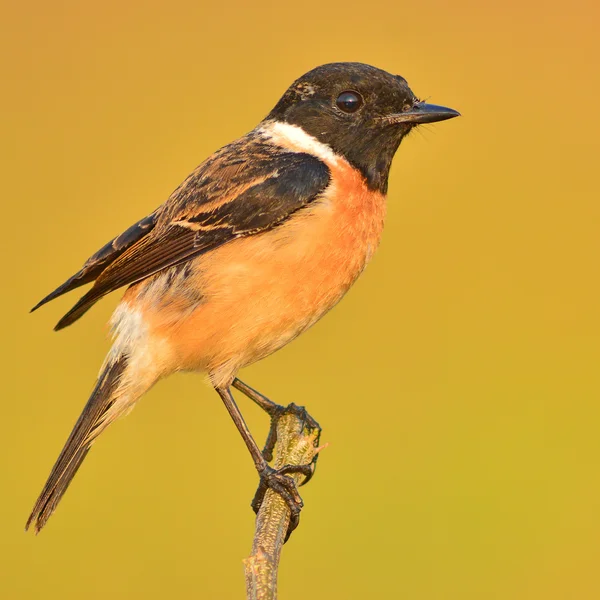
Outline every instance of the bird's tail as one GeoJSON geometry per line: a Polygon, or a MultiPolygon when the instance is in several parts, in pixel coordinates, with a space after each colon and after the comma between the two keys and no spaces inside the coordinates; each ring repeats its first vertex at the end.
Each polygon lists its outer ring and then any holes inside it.
{"type": "Polygon", "coordinates": [[[137,397],[131,399],[131,391],[125,380],[128,358],[124,355],[109,358],[103,368],[89,399],[58,458],[26,524],[26,531],[33,523],[36,533],[42,529],[60,501],[94,441],[105,428],[120,415],[128,411],[137,397]]]}

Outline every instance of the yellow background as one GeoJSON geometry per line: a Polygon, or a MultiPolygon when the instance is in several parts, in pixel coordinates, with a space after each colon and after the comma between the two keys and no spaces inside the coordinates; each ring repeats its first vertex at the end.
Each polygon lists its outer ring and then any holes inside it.
{"type": "MultiPolygon", "coordinates": [[[[4,4],[0,23],[2,174],[2,428],[0,454],[0,596],[9,599],[242,598],[242,559],[249,551],[254,522],[249,505],[256,483],[252,462],[218,398],[197,375],[174,376],[158,385],[97,443],[49,525],[38,537],[22,533],[26,517],[89,392],[107,347],[104,325],[119,295],[104,301],[74,327],[55,335],[51,327],[76,299],[76,293],[28,316],[28,308],[77,269],[102,244],[161,203],[181,180],[212,151],[254,127],[296,77],[317,64],[337,60],[360,60],[403,75],[418,95],[462,111],[463,118],[421,129],[402,144],[391,174],[388,218],[383,243],[371,266],[346,299],[317,326],[278,354],[244,371],[243,378],[281,403],[306,404],[324,428],[323,440],[329,442],[313,482],[302,490],[306,505],[300,527],[284,550],[280,579],[282,599],[592,599],[600,597],[599,284],[599,7],[593,0],[370,2],[140,2],[12,2],[4,4]]],[[[241,398],[251,428],[264,440],[267,419],[241,398]]]]}

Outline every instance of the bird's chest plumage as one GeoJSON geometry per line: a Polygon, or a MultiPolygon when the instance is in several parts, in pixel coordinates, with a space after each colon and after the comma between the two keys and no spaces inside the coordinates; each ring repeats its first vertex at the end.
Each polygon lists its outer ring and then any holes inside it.
{"type": "Polygon", "coordinates": [[[240,368],[261,359],[282,347],[313,324],[339,301],[362,272],[379,243],[385,215],[385,199],[383,195],[368,189],[360,173],[342,158],[326,156],[318,157],[326,162],[331,174],[330,184],[319,198],[270,231],[237,239],[195,259],[185,284],[186,290],[195,289],[200,300],[191,310],[187,300],[172,286],[165,300],[170,306],[147,312],[153,329],[160,337],[162,329],[173,345],[173,359],[182,368],[209,371],[214,383],[225,382],[240,368]]]}
{"type": "Polygon", "coordinates": [[[209,254],[198,259],[198,288],[202,290],[203,301],[180,330],[181,351],[189,357],[185,362],[198,363],[197,367],[213,372],[222,371],[225,380],[228,373],[262,358],[278,349],[312,325],[339,301],[361,273],[377,247],[381,235],[385,213],[385,197],[367,189],[361,177],[347,164],[337,165],[332,170],[332,181],[322,198],[290,219],[288,223],[265,234],[236,240],[209,254]]]}
{"type": "Polygon", "coordinates": [[[291,300],[299,314],[305,315],[309,320],[320,316],[337,303],[361,273],[379,244],[385,213],[385,200],[382,195],[368,190],[359,175],[346,164],[338,165],[332,169],[332,183],[325,193],[323,199],[318,201],[294,222],[288,232],[274,232],[282,238],[281,249],[289,268],[291,300]]]}

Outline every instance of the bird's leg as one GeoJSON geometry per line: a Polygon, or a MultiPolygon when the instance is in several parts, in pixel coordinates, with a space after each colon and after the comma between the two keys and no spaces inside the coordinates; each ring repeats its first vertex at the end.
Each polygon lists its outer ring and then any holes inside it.
{"type": "MultiPolygon", "coordinates": [[[[304,407],[298,406],[292,403],[286,407],[275,403],[259,392],[246,384],[236,377],[231,384],[254,402],[266,412],[270,416],[271,420],[269,432],[263,449],[262,454],[266,461],[269,462],[273,459],[273,452],[277,439],[277,429],[280,418],[285,413],[291,412],[297,416],[312,429],[320,429],[319,425],[307,412],[304,407]]],[[[316,462],[319,454],[316,454],[310,466],[310,471],[300,485],[305,485],[312,477],[316,468],[316,462]]]]}
{"type": "Polygon", "coordinates": [[[277,438],[277,425],[279,420],[285,409],[286,408],[273,402],[256,390],[252,388],[237,378],[234,378],[232,385],[254,402],[268,414],[271,420],[269,432],[262,453],[266,461],[269,462],[273,459],[273,452],[277,438]]]}
{"type": "Polygon", "coordinates": [[[260,478],[260,484],[252,503],[253,511],[258,512],[266,491],[270,488],[279,494],[288,505],[290,512],[290,518],[286,540],[294,529],[298,526],[300,513],[303,505],[302,499],[298,493],[294,480],[288,475],[292,473],[306,473],[312,465],[287,465],[277,471],[269,466],[252,435],[234,399],[229,387],[217,387],[216,389],[242,437],[253,459],[260,478]]]}

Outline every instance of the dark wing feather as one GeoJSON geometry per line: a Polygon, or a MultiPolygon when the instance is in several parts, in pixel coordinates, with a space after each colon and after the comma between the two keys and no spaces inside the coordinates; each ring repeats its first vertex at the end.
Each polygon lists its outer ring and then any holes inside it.
{"type": "Polygon", "coordinates": [[[32,308],[31,313],[48,302],[68,292],[93,281],[101,274],[104,269],[130,247],[149,233],[155,227],[157,216],[157,211],[131,226],[124,232],[109,242],[87,260],[81,270],[45,297],[32,308]]]}
{"type": "Polygon", "coordinates": [[[319,196],[328,185],[330,177],[329,169],[322,161],[309,154],[288,152],[268,144],[254,142],[254,147],[247,142],[243,153],[233,144],[216,153],[178,188],[160,211],[156,227],[152,232],[135,243],[113,260],[97,277],[95,284],[58,323],[55,329],[59,330],[71,324],[79,318],[100,298],[122,286],[135,283],[160,271],[181,263],[239,237],[258,233],[276,226],[319,196]],[[223,182],[223,173],[228,175],[223,182]]]}

